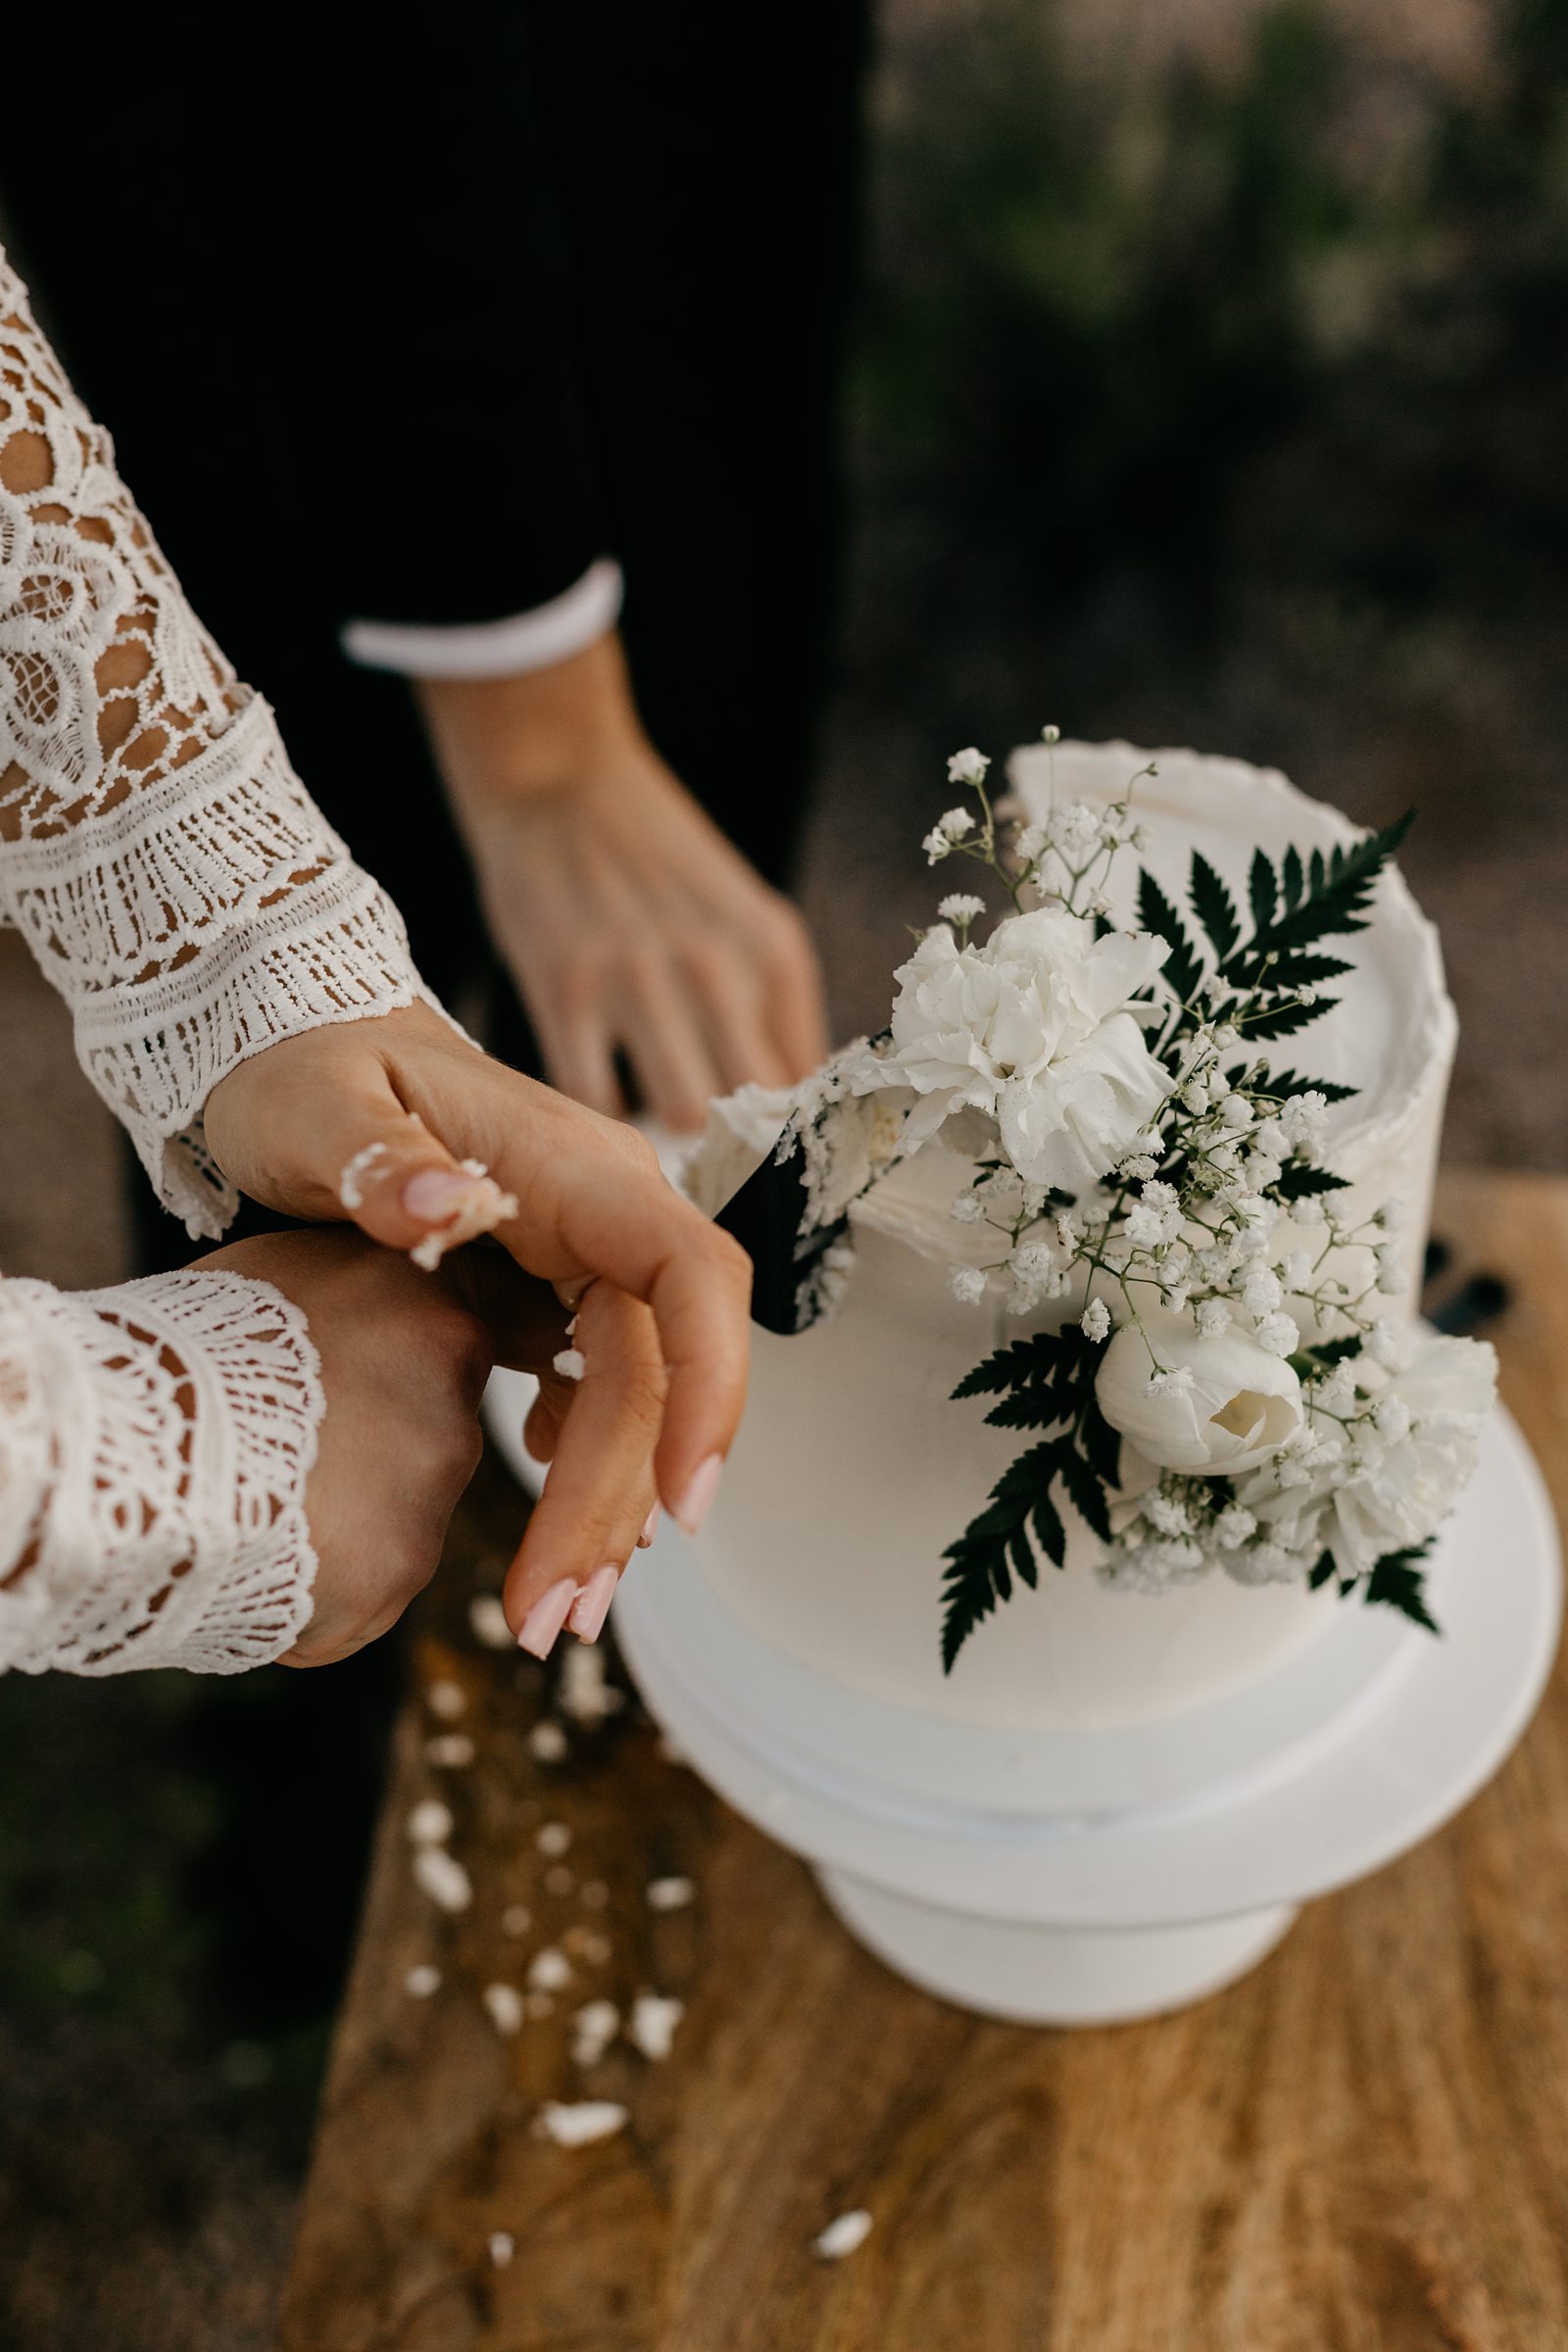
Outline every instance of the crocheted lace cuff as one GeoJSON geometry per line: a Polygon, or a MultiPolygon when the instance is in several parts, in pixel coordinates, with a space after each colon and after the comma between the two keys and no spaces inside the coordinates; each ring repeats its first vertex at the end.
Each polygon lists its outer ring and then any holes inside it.
{"type": "Polygon", "coordinates": [[[189,1269],[102,1291],[68,1294],[31,1280],[0,1281],[0,1668],[105,1675],[160,1666],[230,1674],[275,1659],[292,1645],[311,1615],[315,1563],[304,1499],[324,1406],[317,1353],[302,1313],[269,1284],[225,1272],[189,1269]]]}

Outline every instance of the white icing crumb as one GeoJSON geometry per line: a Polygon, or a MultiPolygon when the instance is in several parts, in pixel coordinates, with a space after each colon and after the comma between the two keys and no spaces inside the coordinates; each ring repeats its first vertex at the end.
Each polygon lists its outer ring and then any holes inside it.
{"type": "Polygon", "coordinates": [[[425,1754],[431,1764],[439,1767],[460,1768],[469,1766],[474,1760],[474,1743],[467,1735],[456,1734],[434,1737],[426,1743],[425,1754]]]}
{"type": "Polygon", "coordinates": [[[459,1684],[449,1679],[441,1679],[431,1684],[425,1693],[426,1705],[438,1719],[445,1722],[455,1721],[465,1713],[466,1706],[466,1694],[459,1684]]]}
{"type": "Polygon", "coordinates": [[[645,2057],[653,2061],[662,2061],[669,2058],[675,2032],[685,2012],[685,2004],[677,1998],[641,1991],[634,2000],[629,2030],[630,2038],[645,2057]]]}
{"type": "Polygon", "coordinates": [[[547,1822],[536,1832],[535,1844],[541,1854],[551,1858],[559,1858],[568,1850],[572,1841],[572,1833],[568,1825],[559,1822],[547,1822]]]}
{"type": "Polygon", "coordinates": [[[423,1963],[411,1967],[404,1980],[404,1989],[411,1996],[417,1999],[428,1998],[438,1990],[442,1981],[440,1970],[431,1964],[423,1963]]]}
{"type": "Polygon", "coordinates": [[[537,2125],[543,2134],[560,2146],[572,2148],[584,2146],[619,2132],[627,2122],[627,2109],[620,2104],[609,2101],[584,2101],[573,2103],[548,2102],[541,2111],[537,2125]]]}
{"type": "Polygon", "coordinates": [[[554,2012],[555,2003],[553,1998],[548,1992],[532,1991],[526,1995],[525,2006],[526,2012],[529,2017],[540,2019],[550,2016],[554,2012]]]}
{"type": "Polygon", "coordinates": [[[582,1381],[586,1368],[586,1360],[583,1352],[573,1347],[557,1352],[552,1359],[554,1369],[562,1378],[574,1382],[582,1381]]]}
{"type": "Polygon", "coordinates": [[[597,1646],[576,1643],[564,1655],[557,1703],[567,1717],[584,1726],[596,1726],[609,1716],[621,1710],[626,1702],[624,1693],[607,1681],[604,1656],[597,1646]]]}
{"type": "Polygon", "coordinates": [[[609,1902],[609,1887],[603,1881],[592,1880],[584,1883],[580,1890],[579,1899],[584,1907],[591,1910],[603,1910],[609,1902]]]}
{"type": "Polygon", "coordinates": [[[546,1892],[555,1897],[564,1897],[571,1891],[575,1884],[574,1874],[563,1864],[556,1864],[545,1874],[544,1885],[546,1892]]]}
{"type": "Polygon", "coordinates": [[[487,1163],[471,1158],[466,1158],[458,1163],[462,1172],[475,1179],[486,1177],[489,1172],[487,1163]]]}
{"type": "Polygon", "coordinates": [[[498,2032],[507,2035],[514,2034],[520,2030],[524,2016],[523,1997],[516,1987],[507,1983],[497,1982],[486,1986],[482,1995],[483,2004],[498,2032]]]}
{"type": "Polygon", "coordinates": [[[564,1760],[568,1752],[568,1741],[561,1725],[552,1719],[547,1719],[535,1724],[528,1737],[528,1745],[533,1756],[541,1762],[556,1763],[564,1760]]]}
{"type": "Polygon", "coordinates": [[[384,1142],[374,1142],[354,1154],[345,1165],[340,1175],[338,1189],[341,1205],[351,1212],[364,1204],[363,1179],[376,1162],[387,1155],[388,1148],[384,1142]]]}
{"type": "Polygon", "coordinates": [[[502,1915],[501,1924],[504,1934],[512,1937],[522,1937],[529,1932],[532,1922],[532,1913],[525,1905],[514,1904],[506,1908],[502,1915]]]}
{"type": "Polygon", "coordinates": [[[528,1971],[528,1983],[531,1989],[549,1992],[559,1991],[569,1983],[573,1974],[570,1962],[562,1950],[550,1945],[538,1952],[530,1963],[528,1971]]]}
{"type": "Polygon", "coordinates": [[[416,1884],[443,1910],[454,1913],[466,1910],[472,1901],[472,1887],[465,1867],[439,1845],[421,1845],[416,1851],[413,1868],[416,1884]]]}
{"type": "Polygon", "coordinates": [[[479,1593],[470,1600],[468,1612],[470,1627],[477,1640],[485,1646],[502,1651],[512,1650],[515,1643],[500,1598],[495,1593],[479,1593]]]}
{"type": "Polygon", "coordinates": [[[620,2028],[619,2010],[610,2000],[600,1999],[588,2003],[576,2012],[572,2055],[577,2067],[587,2069],[598,2063],[620,2028]]]}
{"type": "Polygon", "coordinates": [[[450,1838],[454,1825],[454,1818],[449,1808],[438,1799],[426,1799],[416,1805],[408,1816],[407,1835],[416,1845],[442,1845],[450,1838]]]}
{"type": "Polygon", "coordinates": [[[505,2268],[513,2261],[515,2251],[515,2241],[511,2232],[498,2230],[491,2233],[488,2240],[488,2250],[492,2264],[497,2268],[505,2268]]]}
{"type": "Polygon", "coordinates": [[[445,1252],[446,1241],[440,1230],[432,1230],[411,1249],[410,1255],[414,1264],[423,1271],[430,1273],[436,1271],[445,1252]]]}
{"type": "Polygon", "coordinates": [[[658,1879],[649,1884],[646,1891],[649,1906],[656,1911],[667,1913],[688,1907],[694,1899],[695,1887],[692,1880],[683,1876],[670,1876],[658,1879]]]}
{"type": "Polygon", "coordinates": [[[839,2216],[824,2229],[813,2241],[813,2249],[821,2259],[835,2261],[854,2253],[863,2244],[873,2226],[873,2217],[865,2209],[855,2209],[839,2216]]]}

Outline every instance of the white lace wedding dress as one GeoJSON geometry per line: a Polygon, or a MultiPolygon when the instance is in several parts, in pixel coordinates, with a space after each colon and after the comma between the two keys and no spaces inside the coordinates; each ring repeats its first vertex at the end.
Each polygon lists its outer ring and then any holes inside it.
{"type": "MultiPolygon", "coordinates": [[[[195,617],[116,469],[112,443],[75,397],[0,251],[0,923],[16,926],[71,1008],[81,1066],[127,1132],[158,1194],[194,1236],[222,1233],[237,1198],[204,1144],[203,1109],[216,1082],[250,1054],[308,1029],[426,1000],[396,909],[329,827],[292,771],[270,708],[239,681],[195,617]]],[[[185,1271],[96,1293],[61,1294],[36,1281],[0,1280],[0,1667],[103,1674],[157,1664],[234,1672],[281,1654],[309,1618],[314,1563],[302,1502],[324,1402],[304,1316],[270,1286],[223,1272],[185,1271]]]]}

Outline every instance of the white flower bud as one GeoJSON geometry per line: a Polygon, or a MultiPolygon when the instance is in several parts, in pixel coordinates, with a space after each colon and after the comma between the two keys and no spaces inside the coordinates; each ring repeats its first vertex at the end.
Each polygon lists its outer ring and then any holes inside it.
{"type": "Polygon", "coordinates": [[[1276,1275],[1265,1266],[1259,1265],[1249,1272],[1242,1290],[1242,1300],[1247,1309],[1255,1316],[1262,1317],[1280,1306],[1283,1296],[1282,1286],[1276,1275]]]}
{"type": "Polygon", "coordinates": [[[1054,724],[1048,724],[1042,728],[1042,740],[1049,746],[1053,746],[1060,740],[1060,727],[1054,724]]]}
{"type": "Polygon", "coordinates": [[[974,1304],[983,1299],[987,1287],[985,1274],[981,1269],[965,1266],[956,1266],[950,1270],[950,1286],[955,1298],[963,1303],[974,1304]]]}
{"type": "Polygon", "coordinates": [[[951,756],[948,761],[948,777],[950,781],[975,785],[982,784],[992,760],[972,745],[951,756]]]}
{"type": "Polygon", "coordinates": [[[1080,1325],[1085,1337],[1096,1344],[1105,1341],[1110,1329],[1110,1316],[1103,1298],[1096,1298],[1089,1301],[1080,1320],[1080,1325]]]}
{"type": "Polygon", "coordinates": [[[1215,1519],[1213,1531],[1215,1540],[1222,1548],[1233,1549],[1245,1543],[1255,1533],[1257,1523],[1252,1513],[1234,1501],[1223,1508],[1215,1519]]]}
{"type": "Polygon", "coordinates": [[[1392,1316],[1385,1316],[1378,1319],[1364,1344],[1366,1350],[1381,1367],[1391,1370],[1398,1369],[1402,1359],[1401,1331],[1396,1319],[1392,1316]]]}
{"type": "Polygon", "coordinates": [[[981,1221],[985,1213],[983,1203],[974,1193],[965,1191],[956,1195],[951,1204],[950,1215],[956,1223],[971,1224],[981,1221]]]}
{"type": "Polygon", "coordinates": [[[1258,1322],[1255,1335],[1260,1346],[1274,1355],[1284,1358],[1294,1353],[1299,1345],[1299,1330],[1295,1320],[1286,1313],[1271,1313],[1258,1322]]]}

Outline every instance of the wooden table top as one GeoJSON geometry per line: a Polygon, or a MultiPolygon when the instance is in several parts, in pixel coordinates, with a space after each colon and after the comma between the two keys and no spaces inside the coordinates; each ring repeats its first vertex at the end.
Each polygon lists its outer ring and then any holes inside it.
{"type": "MultiPolygon", "coordinates": [[[[284,2352],[1561,2352],[1568,2343],[1568,1687],[1560,1659],[1541,1716],[1495,1782],[1436,1838],[1364,1884],[1309,1905],[1280,1949],[1241,1984],[1170,2020],[1070,2034],[987,2024],[911,1989],[858,1948],[828,1914],[807,1870],[713,1799],[631,1709],[570,1737],[564,1760],[539,1760],[527,1735],[548,1707],[544,1670],[482,1646],[467,1620],[473,1592],[494,1589],[516,1523],[516,1494],[495,1473],[481,1479],[418,1627],[357,1958],[333,2055],[286,2302],[284,2352]],[[575,2011],[606,1997],[625,2012],[642,1987],[685,2001],[670,2057],[655,2064],[619,2039],[586,2071],[571,2054],[575,2011]],[[449,1914],[415,1884],[408,1817],[429,1796],[448,1804],[472,1904],[449,1914]],[[573,1975],[509,2036],[486,2011],[486,1986],[527,1987],[528,1962],[545,1946],[566,1955],[573,1975]],[[535,2131],[542,2101],[622,2101],[627,2128],[587,2147],[563,2148],[535,2131]],[[858,2207],[875,2223],[860,2250],[833,2264],[811,2251],[825,2223],[858,2207]],[[678,1874],[695,1888],[687,1908],[653,1908],[648,1885],[678,1874]],[[431,1761],[430,1740],[472,1741],[471,1763],[431,1761]],[[416,1998],[405,1980],[420,1964],[440,1969],[440,1989],[416,1998]]],[[[1451,1175],[1436,1218],[1457,1266],[1501,1274],[1514,1299],[1496,1328],[1504,1395],[1544,1466],[1560,1518],[1568,1505],[1568,1182],[1530,1176],[1451,1175]]]]}

